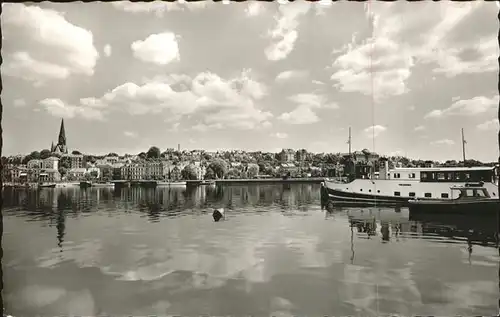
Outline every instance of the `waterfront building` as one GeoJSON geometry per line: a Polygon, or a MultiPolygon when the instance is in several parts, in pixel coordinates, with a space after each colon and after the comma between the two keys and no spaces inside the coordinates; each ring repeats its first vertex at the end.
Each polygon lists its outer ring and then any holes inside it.
{"type": "Polygon", "coordinates": [[[33,159],[27,162],[27,168],[30,169],[39,169],[43,168],[43,161],[39,159],[33,159]]]}
{"type": "Polygon", "coordinates": [[[45,159],[44,159],[42,164],[42,168],[47,169],[53,169],[58,170],[58,168],[59,158],[55,157],[49,157],[45,159]]]}
{"type": "Polygon", "coordinates": [[[84,156],[81,154],[66,154],[61,157],[69,160],[71,169],[79,169],[84,167],[84,156]]]}
{"type": "Polygon", "coordinates": [[[82,180],[84,177],[86,173],[86,168],[72,168],[67,171],[67,176],[68,180],[82,180]]]}
{"type": "Polygon", "coordinates": [[[292,149],[283,149],[279,154],[280,161],[283,162],[293,162],[295,159],[295,151],[292,149]]]}
{"type": "Polygon", "coordinates": [[[3,176],[5,181],[9,182],[13,182],[17,183],[23,181],[27,181],[28,170],[26,166],[11,166],[7,167],[4,167],[3,172],[3,176]]]}
{"type": "Polygon", "coordinates": [[[168,174],[168,163],[159,161],[154,161],[150,162],[146,162],[127,164],[121,167],[121,178],[127,180],[152,180],[160,180],[165,179],[168,174]]]}
{"type": "Polygon", "coordinates": [[[67,154],[68,152],[66,141],[66,138],[64,125],[64,121],[65,120],[61,119],[60,132],[59,131],[58,141],[56,145],[54,147],[53,141],[51,147],[51,152],[54,153],[63,154],[67,154]]]}
{"type": "Polygon", "coordinates": [[[304,161],[309,160],[309,154],[305,149],[301,149],[296,152],[296,155],[295,160],[299,162],[303,162],[304,161]]]}
{"type": "Polygon", "coordinates": [[[37,179],[38,182],[55,182],[60,180],[60,174],[57,169],[53,169],[50,168],[46,169],[41,169],[39,173],[37,179]]]}

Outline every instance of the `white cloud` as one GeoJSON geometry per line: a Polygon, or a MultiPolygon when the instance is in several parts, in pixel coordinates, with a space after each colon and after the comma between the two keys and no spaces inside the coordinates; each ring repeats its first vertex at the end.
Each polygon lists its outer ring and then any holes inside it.
{"type": "Polygon", "coordinates": [[[202,131],[210,129],[221,128],[254,129],[260,127],[267,127],[271,125],[268,120],[272,117],[272,113],[259,109],[254,102],[263,98],[266,94],[266,87],[251,77],[250,71],[246,70],[238,77],[226,80],[215,74],[207,72],[201,73],[192,79],[187,76],[176,75],[160,77],[140,85],[128,82],[117,87],[100,98],[96,103],[127,111],[133,115],[141,115],[149,113],[158,114],[167,111],[170,115],[164,120],[171,122],[179,120],[184,116],[200,114],[202,118],[200,125],[192,128],[202,131]]]}
{"type": "Polygon", "coordinates": [[[250,1],[249,0],[248,5],[245,10],[245,12],[247,15],[248,16],[256,16],[260,14],[261,12],[265,10],[265,8],[262,2],[256,1],[250,1]]]}
{"type": "Polygon", "coordinates": [[[443,139],[439,140],[431,142],[431,145],[453,145],[456,143],[452,140],[448,139],[443,139]]]}
{"type": "Polygon", "coordinates": [[[497,70],[498,45],[495,35],[466,43],[457,49],[447,41],[447,36],[456,26],[460,22],[482,4],[476,3],[432,3],[423,1],[412,6],[405,3],[393,3],[389,5],[385,3],[374,3],[364,7],[369,9],[367,16],[372,23],[372,36],[359,44],[355,38],[341,50],[343,54],[337,57],[333,64],[334,72],[331,78],[339,89],[348,92],[360,92],[367,95],[373,95],[378,102],[384,98],[403,94],[408,90],[406,82],[410,76],[415,63],[433,63],[439,65],[433,72],[442,73],[452,76],[462,73],[473,73],[497,70]],[[473,61],[463,61],[459,56],[465,48],[478,51],[480,57],[473,61]]]}
{"type": "Polygon", "coordinates": [[[277,132],[276,133],[272,133],[271,136],[279,139],[283,139],[288,138],[288,134],[287,133],[277,132]]]}
{"type": "Polygon", "coordinates": [[[268,60],[275,61],[285,59],[290,54],[293,49],[298,36],[297,30],[299,17],[306,14],[311,9],[311,4],[304,1],[289,3],[288,4],[279,6],[279,15],[276,17],[277,23],[274,29],[269,32],[269,36],[273,39],[273,43],[265,49],[265,53],[268,60]]]}
{"type": "Polygon", "coordinates": [[[338,105],[334,102],[328,102],[326,96],[312,93],[301,93],[288,97],[288,99],[298,105],[296,107],[293,111],[282,113],[279,117],[279,119],[290,124],[309,124],[314,123],[319,121],[319,117],[317,115],[312,109],[338,109],[338,105]]]}
{"type": "Polygon", "coordinates": [[[180,59],[179,50],[176,35],[170,32],[165,32],[158,34],[151,34],[144,40],[135,41],[131,44],[131,48],[135,57],[145,62],[154,63],[160,65],[166,65],[173,61],[179,61],[180,59]]]}
{"type": "Polygon", "coordinates": [[[479,130],[488,131],[497,131],[499,128],[499,121],[498,119],[494,119],[485,122],[481,124],[477,125],[477,127],[479,130]]]}
{"type": "Polygon", "coordinates": [[[302,78],[306,76],[307,74],[308,73],[304,71],[288,70],[290,71],[284,71],[280,73],[277,75],[275,80],[278,82],[283,82],[288,80],[302,78]]]}
{"type": "MultiPolygon", "coordinates": [[[[3,4],[2,23],[5,32],[13,33],[20,30],[28,37],[28,41],[41,48],[31,53],[24,52],[19,50],[15,53],[5,56],[5,60],[1,71],[6,75],[20,78],[40,84],[50,79],[64,79],[73,74],[80,74],[92,76],[99,54],[93,43],[93,34],[88,30],[74,25],[67,21],[63,15],[55,10],[45,9],[32,5],[28,6],[23,4],[3,4]],[[50,55],[37,56],[37,52],[49,51],[50,55]]],[[[17,47],[14,41],[10,46],[17,47]]]]}
{"type": "Polygon", "coordinates": [[[416,127],[415,126],[414,131],[421,131],[425,130],[425,127],[421,125],[416,127]]]}
{"type": "Polygon", "coordinates": [[[103,120],[104,118],[102,112],[98,109],[87,107],[76,106],[65,103],[60,99],[48,98],[40,101],[39,104],[44,108],[52,115],[56,117],[70,118],[81,117],[90,120],[103,120]]]}
{"type": "Polygon", "coordinates": [[[66,79],[70,74],[70,70],[66,67],[33,59],[27,52],[17,52],[6,56],[6,60],[4,65],[2,65],[2,73],[7,76],[17,77],[29,81],[34,82],[37,86],[42,84],[49,79],[66,79]]]}
{"type": "Polygon", "coordinates": [[[18,107],[18,108],[26,106],[26,101],[24,99],[20,98],[19,99],[15,99],[13,103],[14,107],[18,107]]]}
{"type": "Polygon", "coordinates": [[[325,83],[321,81],[316,80],[312,80],[313,85],[314,84],[321,85],[325,85],[325,83]]]}
{"type": "Polygon", "coordinates": [[[300,93],[302,94],[297,94],[290,97],[288,99],[296,103],[300,106],[304,106],[312,108],[335,109],[339,108],[338,104],[334,102],[328,102],[326,96],[312,93],[300,93]]]}
{"type": "Polygon", "coordinates": [[[112,53],[112,49],[110,45],[108,44],[106,44],[103,49],[103,51],[105,55],[105,56],[110,57],[112,53]]]}
{"type": "Polygon", "coordinates": [[[125,131],[123,132],[125,136],[132,138],[137,138],[137,133],[136,133],[132,131],[125,131]]]}
{"type": "Polygon", "coordinates": [[[482,96],[478,96],[470,99],[457,100],[449,107],[441,110],[439,109],[432,110],[432,111],[425,115],[425,118],[438,118],[446,116],[459,115],[468,116],[472,116],[485,113],[491,110],[495,110],[498,106],[499,102],[498,100],[498,96],[492,97],[490,98],[482,96]]]}
{"type": "Polygon", "coordinates": [[[205,1],[187,2],[181,3],[181,1],[172,2],[162,1],[141,2],[119,1],[117,2],[113,2],[112,4],[115,8],[126,12],[133,13],[154,13],[158,17],[164,17],[165,12],[189,10],[194,11],[192,10],[202,9],[207,6],[209,1],[205,1]]]}
{"type": "Polygon", "coordinates": [[[376,126],[371,126],[364,129],[364,131],[368,137],[376,137],[380,135],[383,132],[387,130],[387,128],[383,126],[379,125],[374,125],[376,126]]]}
{"type": "Polygon", "coordinates": [[[309,106],[305,105],[301,105],[290,112],[281,114],[278,118],[279,119],[290,124],[309,124],[314,123],[319,121],[319,119],[315,112],[313,112],[309,106]]]}
{"type": "Polygon", "coordinates": [[[405,82],[411,74],[410,70],[413,65],[413,59],[409,56],[401,54],[401,44],[387,37],[381,37],[368,39],[365,43],[358,45],[352,43],[346,47],[346,52],[338,57],[334,60],[333,67],[337,71],[330,77],[336,83],[335,86],[341,90],[347,92],[360,92],[366,95],[373,95],[374,99],[378,101],[388,96],[401,95],[407,91],[405,82]]]}

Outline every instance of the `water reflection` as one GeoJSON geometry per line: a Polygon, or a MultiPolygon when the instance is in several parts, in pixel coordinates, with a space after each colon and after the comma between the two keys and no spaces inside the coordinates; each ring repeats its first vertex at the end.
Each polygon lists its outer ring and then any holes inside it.
{"type": "Polygon", "coordinates": [[[350,315],[376,316],[393,314],[406,315],[483,315],[496,313],[498,263],[496,219],[412,214],[405,208],[339,208],[321,211],[318,185],[298,184],[289,186],[265,185],[184,188],[62,189],[34,191],[4,191],[4,252],[6,308],[9,313],[22,316],[59,315],[242,315],[350,315]],[[222,207],[226,209],[227,221],[213,223],[209,210],[222,207]]]}

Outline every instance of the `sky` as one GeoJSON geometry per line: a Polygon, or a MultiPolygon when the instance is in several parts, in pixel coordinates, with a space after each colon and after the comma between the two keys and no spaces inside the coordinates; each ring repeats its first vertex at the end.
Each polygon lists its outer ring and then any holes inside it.
{"type": "Polygon", "coordinates": [[[331,4],[299,2],[282,4],[251,1],[226,4],[209,2],[189,3],[133,2],[2,4],[3,47],[2,52],[4,156],[48,148],[57,138],[60,122],[64,118],[68,148],[86,153],[139,153],[154,145],[163,150],[169,148],[217,150],[228,149],[274,151],[289,148],[332,153],[348,151],[348,131],[351,126],[353,150],[367,149],[383,154],[408,156],[414,158],[442,160],[462,158],[461,129],[465,132],[467,157],[490,162],[498,158],[498,61],[498,7],[495,2],[396,2],[392,4],[372,1],[368,3],[339,2],[331,4]]]}

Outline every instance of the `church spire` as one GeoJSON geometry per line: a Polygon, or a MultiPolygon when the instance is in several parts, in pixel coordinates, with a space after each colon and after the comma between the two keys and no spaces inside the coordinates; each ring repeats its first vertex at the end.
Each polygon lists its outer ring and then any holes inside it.
{"type": "Polygon", "coordinates": [[[61,118],[61,123],[59,135],[58,140],[58,144],[61,145],[66,146],[66,140],[64,124],[64,120],[62,119],[61,118]]]}
{"type": "Polygon", "coordinates": [[[50,149],[51,152],[54,152],[54,142],[52,141],[50,149]]]}

